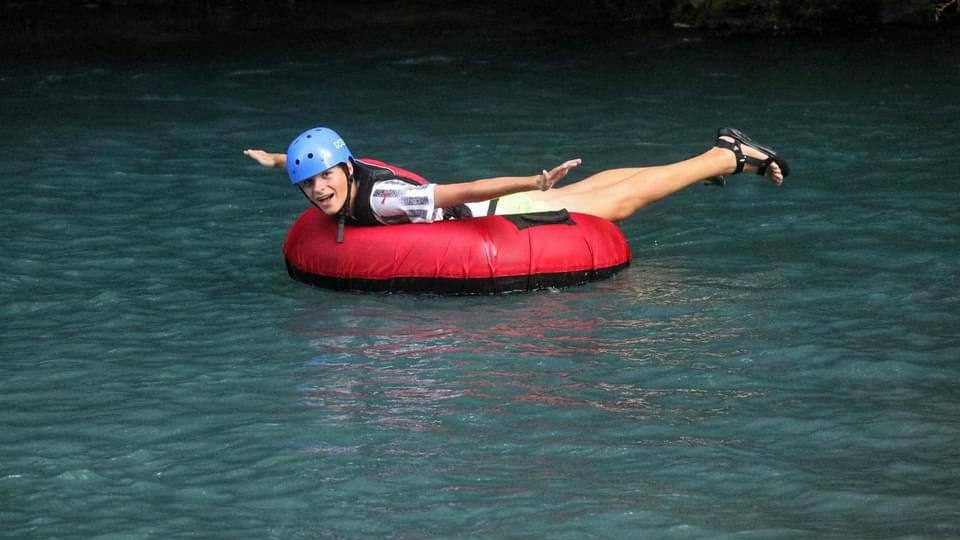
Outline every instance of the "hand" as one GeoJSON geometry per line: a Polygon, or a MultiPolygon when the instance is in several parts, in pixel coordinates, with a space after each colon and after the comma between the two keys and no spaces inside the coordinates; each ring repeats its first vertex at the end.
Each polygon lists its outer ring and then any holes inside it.
{"type": "Polygon", "coordinates": [[[265,167],[278,167],[274,154],[257,149],[246,149],[243,153],[256,161],[261,165],[265,167]]]}
{"type": "Polygon", "coordinates": [[[538,179],[538,186],[541,191],[547,191],[568,174],[569,170],[581,164],[583,160],[579,159],[570,160],[548,171],[544,169],[538,179]]]}

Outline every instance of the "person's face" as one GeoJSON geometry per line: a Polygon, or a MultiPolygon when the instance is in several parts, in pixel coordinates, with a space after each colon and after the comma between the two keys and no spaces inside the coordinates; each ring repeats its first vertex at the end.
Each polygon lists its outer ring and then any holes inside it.
{"type": "Polygon", "coordinates": [[[338,164],[298,184],[306,196],[326,214],[331,216],[337,214],[347,201],[348,173],[352,173],[352,164],[347,163],[346,168],[338,164]]]}

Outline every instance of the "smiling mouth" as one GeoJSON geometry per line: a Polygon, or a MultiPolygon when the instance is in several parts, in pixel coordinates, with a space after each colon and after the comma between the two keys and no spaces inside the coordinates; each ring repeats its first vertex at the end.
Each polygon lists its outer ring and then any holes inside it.
{"type": "Polygon", "coordinates": [[[318,204],[322,204],[330,200],[334,197],[334,193],[331,193],[315,198],[315,200],[318,204]]]}

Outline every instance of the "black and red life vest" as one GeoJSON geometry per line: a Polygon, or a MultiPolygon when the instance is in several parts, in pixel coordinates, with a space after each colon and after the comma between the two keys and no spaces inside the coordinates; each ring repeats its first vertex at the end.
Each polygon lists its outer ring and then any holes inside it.
{"type": "MultiPolygon", "coordinates": [[[[374,159],[364,158],[353,160],[354,169],[353,177],[356,182],[356,193],[352,210],[348,215],[347,221],[350,225],[369,226],[384,225],[376,217],[371,205],[371,196],[376,183],[396,179],[415,185],[425,185],[430,182],[418,174],[374,159]]],[[[464,204],[450,208],[444,208],[444,219],[458,219],[472,217],[470,210],[464,204]]]]}

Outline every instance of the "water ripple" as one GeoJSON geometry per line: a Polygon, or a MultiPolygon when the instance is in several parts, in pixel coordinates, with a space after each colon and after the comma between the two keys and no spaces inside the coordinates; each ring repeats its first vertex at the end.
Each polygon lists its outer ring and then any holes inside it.
{"type": "Polygon", "coordinates": [[[333,44],[322,62],[309,55],[122,65],[31,66],[7,69],[1,78],[0,115],[10,150],[0,188],[0,382],[0,493],[4,534],[12,538],[461,538],[465,537],[594,538],[944,538],[958,536],[957,381],[960,245],[956,179],[944,174],[955,161],[957,110],[948,92],[958,75],[949,52],[891,38],[839,47],[796,39],[763,46],[732,41],[719,49],[681,40],[652,45],[633,35],[597,43],[446,34],[439,50],[391,40],[333,44]],[[724,190],[697,186],[648,208],[622,224],[635,256],[632,266],[605,282],[559,291],[477,298],[342,294],[306,287],[287,278],[280,249],[285,231],[303,203],[279,171],[264,171],[239,153],[251,145],[281,150],[291,135],[316,122],[339,126],[356,152],[394,160],[440,180],[529,172],[559,158],[584,157],[583,175],[607,166],[664,163],[711,146],[716,126],[737,125],[788,154],[796,172],[780,190],[748,175],[732,177],[724,190]],[[330,85],[330,74],[359,70],[364,77],[330,85]]]}

